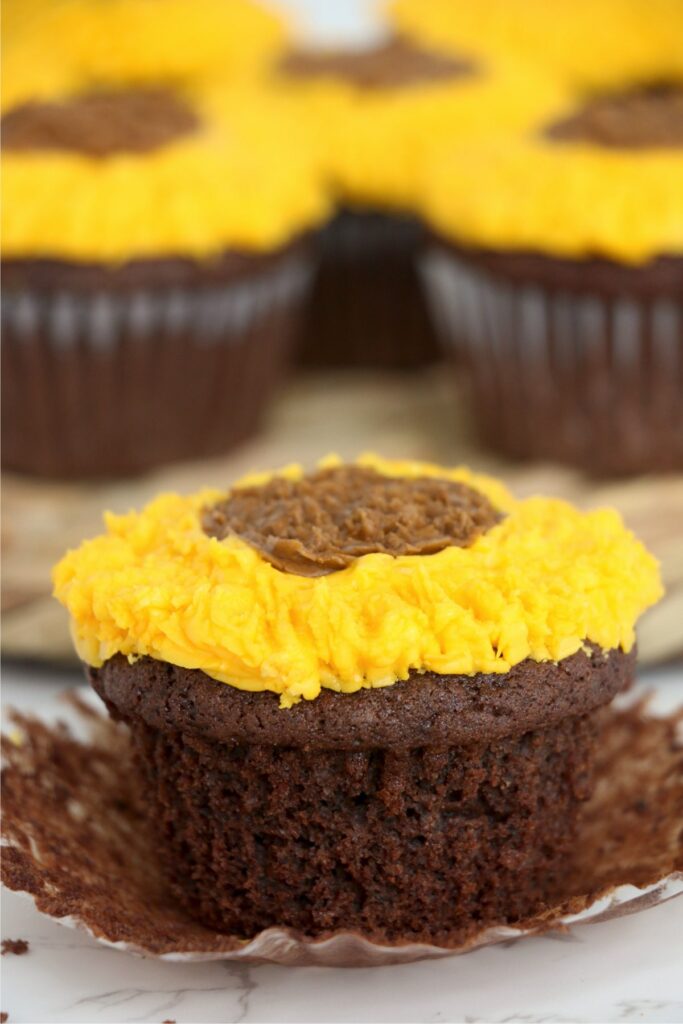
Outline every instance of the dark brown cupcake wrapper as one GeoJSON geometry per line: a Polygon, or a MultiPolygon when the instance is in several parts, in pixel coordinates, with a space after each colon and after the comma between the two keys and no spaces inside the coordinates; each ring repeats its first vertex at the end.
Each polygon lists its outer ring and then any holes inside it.
{"type": "Polygon", "coordinates": [[[300,360],[304,365],[321,367],[410,368],[429,364],[439,358],[438,345],[418,273],[418,260],[424,248],[427,231],[415,217],[395,213],[349,208],[340,211],[319,235],[319,267],[304,321],[300,360]]]}
{"type": "Polygon", "coordinates": [[[469,378],[474,417],[484,440],[493,448],[511,457],[557,459],[600,473],[629,473],[683,469],[683,297],[679,289],[642,293],[594,287],[587,272],[585,288],[502,274],[443,247],[434,246],[423,262],[422,272],[443,346],[463,363],[469,378]]]}
{"type": "Polygon", "coordinates": [[[250,434],[255,428],[288,356],[311,273],[310,258],[303,252],[286,250],[280,258],[249,278],[207,286],[138,288],[125,292],[9,289],[3,300],[3,467],[50,476],[99,476],[136,472],[162,462],[220,453],[250,434]]]}

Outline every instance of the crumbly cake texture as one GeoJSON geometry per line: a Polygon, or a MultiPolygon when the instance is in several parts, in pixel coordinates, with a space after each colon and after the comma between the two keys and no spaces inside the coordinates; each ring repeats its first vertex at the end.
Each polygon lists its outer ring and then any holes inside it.
{"type": "Polygon", "coordinates": [[[677,79],[661,89],[635,90],[627,80],[611,95],[590,103],[576,98],[560,105],[549,104],[531,132],[500,136],[459,146],[445,146],[431,155],[423,180],[422,213],[437,233],[459,244],[492,250],[528,252],[573,259],[607,258],[623,264],[642,265],[660,256],[683,256],[683,147],[680,132],[673,123],[680,118],[683,67],[677,79]],[[665,129],[669,140],[663,143],[665,129]]]}
{"type": "MultiPolygon", "coordinates": [[[[317,144],[307,121],[295,104],[270,92],[249,88],[229,89],[197,83],[165,89],[185,115],[184,126],[154,148],[136,152],[124,146],[109,156],[75,151],[73,145],[60,148],[44,145],[51,126],[42,129],[43,148],[4,148],[2,159],[5,200],[2,212],[2,259],[43,258],[116,266],[129,260],[186,256],[209,263],[227,250],[272,251],[323,221],[330,211],[317,144]],[[69,202],[54,203],[54,195],[69,196],[69,202]]],[[[84,81],[74,92],[58,91],[38,108],[45,122],[51,104],[65,140],[74,131],[73,116],[101,102],[84,81]],[[70,109],[71,124],[64,113],[70,109]]],[[[26,121],[27,107],[5,105],[3,118],[10,126],[21,110],[26,121]]],[[[119,90],[130,116],[130,84],[119,90]]],[[[116,89],[105,93],[109,108],[116,108],[116,89]]],[[[36,120],[36,105],[28,107],[28,117],[36,120]]],[[[91,125],[97,136],[103,131],[91,125]]],[[[125,120],[119,104],[118,117],[125,120]]]]}
{"type": "Polygon", "coordinates": [[[104,88],[131,84],[181,84],[198,78],[241,79],[253,76],[287,44],[288,30],[285,22],[266,4],[249,0],[167,0],[161,5],[154,0],[9,0],[4,6],[6,30],[3,34],[3,108],[35,98],[47,99],[94,85],[104,88]]]}
{"type": "MultiPolygon", "coordinates": [[[[129,739],[118,725],[105,719],[89,705],[80,707],[77,733],[15,713],[12,730],[24,739],[20,746],[3,737],[7,764],[3,773],[3,835],[2,880],[10,889],[29,893],[41,912],[57,919],[67,916],[102,939],[151,956],[167,955],[279,962],[289,965],[375,966],[439,955],[444,951],[384,940],[372,946],[359,930],[345,929],[334,939],[314,940],[279,927],[246,946],[242,935],[208,930],[185,914],[169,889],[158,862],[159,832],[156,822],[145,822],[139,770],[132,762],[129,739]]],[[[609,711],[597,746],[596,783],[592,797],[580,807],[577,835],[566,862],[559,901],[544,908],[542,918],[520,923],[531,934],[559,925],[620,886],[629,886],[629,897],[603,900],[605,909],[593,908],[603,920],[641,911],[665,898],[667,877],[683,869],[683,844],[680,825],[683,794],[683,750],[677,740],[682,714],[654,718],[642,706],[609,711]]],[[[509,937],[501,930],[491,931],[474,920],[453,925],[444,948],[457,953],[509,937]]]]}
{"type": "Polygon", "coordinates": [[[496,676],[416,678],[381,691],[366,690],[351,697],[327,691],[316,701],[282,713],[273,695],[241,693],[232,687],[218,687],[199,672],[176,669],[148,659],[132,665],[119,656],[91,673],[91,680],[114,716],[130,725],[149,820],[155,824],[160,860],[180,905],[206,926],[248,938],[271,926],[289,926],[311,937],[347,928],[387,941],[425,940],[445,944],[481,925],[516,922],[558,899],[574,842],[579,806],[591,794],[598,710],[631,681],[634,656],[615,651],[576,654],[558,664],[526,662],[510,670],[512,697],[506,702],[505,681],[496,676]]]}
{"type": "Polygon", "coordinates": [[[410,0],[388,0],[387,8],[390,24],[425,45],[439,46],[494,59],[513,53],[526,60],[542,65],[576,85],[593,89],[618,84],[626,77],[634,81],[660,80],[676,69],[683,70],[683,56],[680,43],[683,32],[683,9],[677,0],[655,0],[645,5],[639,0],[602,0],[598,5],[591,0],[528,0],[522,5],[511,4],[506,0],[410,0]]]}
{"type": "Polygon", "coordinates": [[[123,655],[116,655],[99,668],[88,668],[88,676],[95,690],[116,713],[168,735],[184,733],[221,745],[245,744],[269,747],[308,748],[323,751],[368,751],[376,748],[403,749],[456,747],[465,749],[483,740],[494,744],[505,737],[554,725],[576,714],[589,714],[628,686],[634,670],[635,652],[603,652],[593,644],[557,663],[524,660],[504,674],[448,675],[415,672],[392,687],[362,689],[351,698],[326,688],[314,701],[300,701],[283,715],[276,694],[251,692],[220,685],[200,670],[185,669],[144,656],[131,664],[123,655]]]}
{"type": "MultiPolygon", "coordinates": [[[[416,671],[449,674],[505,673],[522,661],[560,661],[593,643],[604,650],[633,648],[635,619],[662,594],[657,564],[610,509],[582,513],[563,502],[539,497],[516,502],[500,483],[464,469],[451,470],[420,462],[391,462],[370,455],[358,463],[390,478],[435,478],[463,483],[484,495],[504,518],[464,547],[452,545],[430,555],[364,554],[346,568],[315,579],[280,571],[236,534],[221,540],[207,536],[201,524],[206,508],[225,500],[227,494],[211,490],[187,498],[163,494],[140,513],[106,517],[107,532],[66,555],[54,570],[55,594],[69,610],[77,651],[86,663],[97,668],[118,653],[133,660],[145,656],[202,672],[240,689],[279,693],[283,708],[318,696],[324,688],[348,692],[392,684],[416,671]]],[[[274,474],[258,474],[240,481],[242,487],[267,484],[274,474]]],[[[281,472],[286,479],[300,480],[305,473],[295,465],[281,472]]],[[[321,468],[340,466],[339,460],[328,459],[321,468]]]]}

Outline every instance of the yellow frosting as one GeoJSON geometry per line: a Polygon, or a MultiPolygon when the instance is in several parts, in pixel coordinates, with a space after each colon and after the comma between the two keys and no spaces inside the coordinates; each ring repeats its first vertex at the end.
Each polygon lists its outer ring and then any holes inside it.
{"type": "Polygon", "coordinates": [[[344,199],[360,205],[366,204],[411,209],[417,204],[421,166],[434,145],[478,138],[490,134],[492,127],[522,131],[535,122],[553,97],[558,103],[565,95],[558,83],[541,73],[504,58],[495,62],[483,59],[477,63],[475,72],[443,80],[389,88],[363,89],[333,76],[323,76],[303,84],[281,79],[282,88],[316,119],[327,156],[327,168],[334,186],[344,199]]]}
{"type": "Polygon", "coordinates": [[[336,183],[344,195],[359,203],[370,202],[413,210],[419,199],[420,171],[432,148],[446,140],[456,142],[488,136],[493,125],[501,129],[523,130],[536,120],[549,95],[560,95],[557,87],[529,70],[523,71],[500,62],[494,67],[483,64],[479,73],[456,79],[451,83],[385,91],[377,95],[355,96],[337,122],[338,137],[334,152],[336,183]]]}
{"type": "Polygon", "coordinates": [[[636,265],[662,254],[683,254],[683,149],[608,149],[583,142],[553,141],[542,137],[540,129],[570,114],[571,108],[549,108],[534,133],[488,140],[435,152],[423,180],[420,209],[437,231],[453,239],[485,248],[536,251],[560,257],[579,258],[597,255],[636,265]]]}
{"type": "Polygon", "coordinates": [[[207,259],[227,249],[270,250],[286,242],[295,234],[320,222],[328,213],[328,201],[320,167],[320,155],[299,109],[271,94],[250,89],[225,90],[196,86],[176,89],[198,114],[202,127],[157,150],[143,154],[120,154],[103,159],[62,151],[3,152],[2,254],[4,258],[37,256],[115,263],[134,258],[181,255],[207,259]]]}
{"type": "Polygon", "coordinates": [[[594,92],[617,90],[651,82],[683,81],[683,4],[678,0],[600,0],[525,0],[524,5],[501,0],[392,0],[388,7],[395,26],[426,44],[450,48],[461,54],[499,60],[511,54],[548,68],[575,93],[561,96],[558,88],[540,93],[535,117],[518,132],[498,122],[489,136],[454,144],[447,137],[431,148],[417,191],[420,210],[438,231],[460,242],[496,249],[533,250],[569,259],[600,255],[626,263],[639,264],[662,254],[683,253],[683,148],[609,149],[583,142],[553,141],[543,138],[543,129],[580,109],[594,92]]]}
{"type": "Polygon", "coordinates": [[[3,7],[4,36],[3,89],[2,103],[4,108],[35,97],[47,98],[94,84],[101,87],[132,83],[178,83],[199,77],[228,78],[255,73],[285,45],[287,35],[283,21],[263,5],[251,0],[5,0],[3,7]]]}
{"type": "MultiPolygon", "coordinates": [[[[281,573],[238,537],[210,538],[201,529],[200,512],[206,504],[224,497],[223,492],[207,491],[188,497],[162,494],[141,512],[106,516],[106,533],[68,553],[54,569],[55,595],[69,610],[77,653],[90,665],[99,666],[118,652],[134,659],[144,655],[203,672],[240,689],[280,693],[282,707],[316,697],[324,687],[347,693],[391,684],[417,669],[443,673],[505,672],[525,658],[556,661],[575,653],[588,639],[604,649],[632,648],[636,618],[663,593],[656,561],[624,526],[617,512],[604,509],[583,514],[562,501],[537,497],[518,502],[497,482],[462,468],[450,470],[417,462],[389,462],[370,455],[358,461],[390,476],[434,476],[463,481],[481,490],[506,517],[468,548],[450,547],[430,556],[364,555],[347,569],[316,579],[281,573]]],[[[302,467],[290,466],[283,473],[299,479],[302,467]]],[[[240,482],[254,484],[270,478],[262,473],[240,482]]]]}
{"type": "Polygon", "coordinates": [[[618,83],[626,77],[637,82],[651,78],[660,80],[683,69],[683,4],[678,0],[525,0],[521,4],[509,0],[388,0],[387,7],[390,19],[396,27],[428,44],[446,46],[458,52],[497,58],[511,54],[544,65],[579,86],[597,87],[618,83]]]}

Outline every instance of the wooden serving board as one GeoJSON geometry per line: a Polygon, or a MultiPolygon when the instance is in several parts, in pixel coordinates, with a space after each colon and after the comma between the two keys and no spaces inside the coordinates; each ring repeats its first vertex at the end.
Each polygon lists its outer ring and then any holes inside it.
{"type": "Polygon", "coordinates": [[[3,473],[2,504],[3,509],[2,654],[8,657],[67,664],[75,663],[65,612],[51,596],[50,569],[66,549],[101,531],[103,509],[121,512],[139,506],[161,490],[188,492],[207,486],[225,487],[249,470],[276,467],[295,460],[309,466],[331,450],[348,459],[368,449],[389,457],[426,459],[447,465],[465,463],[503,478],[519,496],[542,493],[564,497],[581,506],[612,505],[621,510],[626,522],[661,560],[667,594],[664,600],[644,617],[639,634],[641,660],[653,663],[683,657],[683,475],[641,478],[615,482],[596,482],[577,472],[549,464],[522,465],[501,461],[480,450],[472,436],[451,372],[439,367],[419,374],[353,373],[302,374],[294,379],[272,408],[261,436],[224,458],[174,466],[139,478],[107,482],[67,484],[38,481],[3,473]]]}

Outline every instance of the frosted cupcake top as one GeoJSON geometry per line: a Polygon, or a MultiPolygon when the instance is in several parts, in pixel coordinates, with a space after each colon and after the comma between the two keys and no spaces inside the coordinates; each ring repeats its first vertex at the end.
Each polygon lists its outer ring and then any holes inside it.
{"type": "Polygon", "coordinates": [[[358,50],[292,50],[278,62],[274,76],[279,88],[284,89],[317,117],[319,135],[325,140],[330,176],[341,196],[347,201],[410,209],[416,204],[421,163],[435,142],[464,140],[489,134],[493,126],[520,131],[534,121],[550,97],[560,95],[560,86],[541,72],[520,66],[509,58],[494,60],[463,53],[449,53],[396,36],[369,48],[358,50]]]}
{"type": "Polygon", "coordinates": [[[547,67],[552,73],[581,88],[604,88],[621,83],[626,78],[639,82],[665,77],[682,69],[683,7],[678,0],[601,0],[526,0],[523,4],[505,0],[388,0],[388,16],[394,27],[422,43],[495,59],[513,54],[518,58],[547,67]]]}
{"type": "Polygon", "coordinates": [[[3,43],[2,100],[4,108],[37,98],[48,99],[85,88],[110,89],[127,85],[178,85],[197,78],[232,79],[255,74],[286,45],[287,31],[283,20],[262,4],[251,0],[64,0],[8,0],[3,6],[3,43]]]}
{"type": "Polygon", "coordinates": [[[566,258],[604,257],[625,263],[640,264],[662,255],[683,255],[683,68],[678,79],[636,84],[625,82],[621,87],[587,97],[578,95],[562,104],[550,103],[531,131],[500,136],[462,147],[443,147],[433,154],[423,179],[422,211],[439,233],[458,242],[486,249],[528,251],[566,258]]]}
{"type": "Polygon", "coordinates": [[[209,259],[228,250],[268,252],[327,217],[328,203],[317,146],[299,110],[274,95],[251,89],[227,90],[209,85],[173,86],[158,84],[104,89],[85,88],[8,108],[3,115],[2,258],[51,258],[117,264],[133,259],[175,256],[209,259]]]}
{"type": "Polygon", "coordinates": [[[518,502],[496,481],[470,472],[414,462],[390,462],[369,455],[347,467],[329,457],[308,477],[299,465],[245,479],[228,492],[207,491],[192,496],[162,495],[140,512],[106,517],[106,532],[66,555],[54,570],[55,594],[70,612],[76,648],[84,661],[97,667],[119,652],[132,660],[144,655],[196,670],[241,689],[279,693],[283,707],[316,697],[323,687],[350,693],[365,687],[387,686],[420,670],[446,674],[504,673],[525,659],[558,661],[592,643],[604,649],[632,648],[636,618],[662,594],[656,562],[610,509],[583,513],[560,501],[537,497],[518,502]]]}
{"type": "Polygon", "coordinates": [[[260,4],[239,0],[33,0],[19,13],[10,0],[10,20],[3,42],[2,109],[4,194],[1,249],[5,258],[37,257],[113,263],[159,256],[209,258],[228,249],[270,250],[321,220],[327,213],[317,144],[304,114],[277,96],[246,82],[285,45],[284,24],[260,4]]]}

